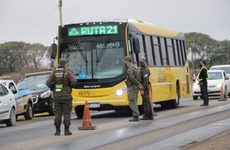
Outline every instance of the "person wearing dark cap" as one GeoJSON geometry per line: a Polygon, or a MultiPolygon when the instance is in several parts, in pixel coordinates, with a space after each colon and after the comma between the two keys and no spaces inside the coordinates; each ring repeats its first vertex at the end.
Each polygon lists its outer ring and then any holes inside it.
{"type": "Polygon", "coordinates": [[[140,82],[140,75],[136,67],[132,64],[131,59],[131,57],[127,56],[125,56],[123,60],[125,65],[127,66],[126,82],[125,80],[125,82],[127,86],[127,92],[128,96],[129,106],[131,108],[133,116],[131,119],[129,119],[130,122],[134,122],[139,121],[139,117],[140,113],[138,109],[137,100],[138,94],[138,90],[139,88],[141,92],[143,95],[143,87],[140,82]]]}
{"type": "Polygon", "coordinates": [[[200,87],[201,92],[201,96],[203,100],[203,104],[199,106],[208,106],[209,104],[209,99],[208,94],[207,83],[208,85],[207,81],[208,75],[206,66],[206,62],[203,60],[201,60],[200,63],[201,70],[200,71],[198,79],[200,87]]]}
{"type": "Polygon", "coordinates": [[[64,116],[64,118],[63,123],[65,127],[64,134],[67,135],[72,135],[72,134],[69,130],[69,128],[71,124],[70,119],[71,121],[71,116],[70,116],[72,109],[72,97],[71,93],[72,91],[72,87],[76,85],[77,83],[77,81],[75,77],[71,71],[70,70],[66,70],[66,65],[67,61],[65,59],[61,58],[58,63],[58,68],[52,72],[49,78],[46,83],[49,88],[53,91],[54,95],[54,105],[55,115],[54,124],[56,128],[56,132],[54,134],[55,136],[59,136],[61,131],[60,128],[62,120],[62,116],[64,116]]]}
{"type": "Polygon", "coordinates": [[[144,90],[144,94],[142,96],[142,103],[144,111],[144,114],[142,118],[140,119],[143,120],[152,120],[155,118],[152,116],[156,116],[156,113],[153,112],[153,110],[152,106],[150,102],[149,91],[149,83],[150,71],[147,65],[146,58],[144,57],[143,56],[140,60],[140,69],[141,79],[141,83],[143,86],[144,90]]]}

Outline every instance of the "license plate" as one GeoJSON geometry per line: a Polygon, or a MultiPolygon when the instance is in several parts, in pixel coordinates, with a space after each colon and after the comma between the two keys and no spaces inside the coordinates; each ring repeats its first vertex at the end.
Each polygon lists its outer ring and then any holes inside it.
{"type": "Polygon", "coordinates": [[[96,94],[96,92],[95,91],[87,90],[83,90],[78,92],[78,96],[95,96],[96,94]]]}
{"type": "Polygon", "coordinates": [[[90,108],[99,108],[100,107],[100,103],[89,103],[88,106],[90,108]]]}

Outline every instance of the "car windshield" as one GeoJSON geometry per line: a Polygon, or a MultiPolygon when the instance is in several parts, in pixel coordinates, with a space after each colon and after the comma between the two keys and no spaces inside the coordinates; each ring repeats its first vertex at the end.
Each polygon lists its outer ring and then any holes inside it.
{"type": "Polygon", "coordinates": [[[213,70],[223,70],[227,73],[225,74],[230,74],[230,67],[214,67],[210,69],[213,70]]]}
{"type": "Polygon", "coordinates": [[[218,80],[223,78],[222,73],[220,72],[208,72],[208,80],[218,80]]]}
{"type": "Polygon", "coordinates": [[[17,85],[19,90],[25,89],[34,90],[38,90],[48,88],[46,84],[47,78],[48,80],[47,76],[34,76],[32,77],[26,78],[20,81],[17,85]]]}

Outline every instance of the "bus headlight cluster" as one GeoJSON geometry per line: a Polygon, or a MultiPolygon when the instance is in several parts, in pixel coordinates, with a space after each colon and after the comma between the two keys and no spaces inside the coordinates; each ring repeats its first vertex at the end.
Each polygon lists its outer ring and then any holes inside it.
{"type": "Polygon", "coordinates": [[[121,96],[127,92],[127,87],[125,86],[122,88],[117,90],[115,94],[117,96],[121,96]]]}
{"type": "Polygon", "coordinates": [[[51,91],[49,90],[45,92],[40,95],[41,98],[47,98],[51,95],[51,91]]]}

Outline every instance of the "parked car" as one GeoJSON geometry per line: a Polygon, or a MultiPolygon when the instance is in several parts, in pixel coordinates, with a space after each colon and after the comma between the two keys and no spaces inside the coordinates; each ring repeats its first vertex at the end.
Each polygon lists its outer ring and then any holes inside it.
{"type": "Polygon", "coordinates": [[[7,87],[11,90],[14,95],[16,103],[16,118],[21,115],[23,115],[24,116],[26,120],[28,120],[32,119],[33,115],[33,101],[32,97],[31,90],[24,89],[19,91],[15,83],[12,79],[5,80],[1,80],[0,78],[0,83],[4,84],[7,87]]]}
{"type": "MultiPolygon", "coordinates": [[[[224,70],[227,76],[230,78],[230,65],[226,65],[228,64],[224,65],[216,65],[211,67],[210,70],[224,70]]],[[[230,97],[230,92],[228,94],[230,97]]],[[[228,81],[229,83],[230,81],[230,80],[228,81]]]]}
{"type": "Polygon", "coordinates": [[[8,126],[12,126],[16,125],[16,112],[15,114],[16,108],[16,104],[14,96],[11,90],[1,83],[0,84],[0,123],[4,123],[8,126]]]}
{"type": "MultiPolygon", "coordinates": [[[[224,70],[208,70],[208,81],[207,79],[208,85],[208,96],[211,97],[220,97],[221,93],[221,87],[223,87],[223,91],[225,99],[230,92],[230,82],[228,74],[227,76],[224,70]]],[[[199,98],[197,97],[201,97],[200,87],[199,84],[198,79],[197,79],[199,75],[198,75],[195,82],[194,81],[193,88],[193,99],[196,100],[199,98]]]]}
{"type": "Polygon", "coordinates": [[[212,70],[224,70],[227,75],[230,75],[230,65],[217,65],[213,66],[209,69],[212,70]]]}
{"type": "Polygon", "coordinates": [[[51,71],[44,71],[46,72],[41,72],[26,74],[24,78],[19,81],[17,85],[19,89],[19,90],[24,89],[28,89],[32,91],[34,107],[33,109],[33,113],[39,113],[48,112],[50,116],[51,115],[54,115],[54,110],[53,95],[52,91],[47,87],[46,82],[51,73],[51,71]]]}

